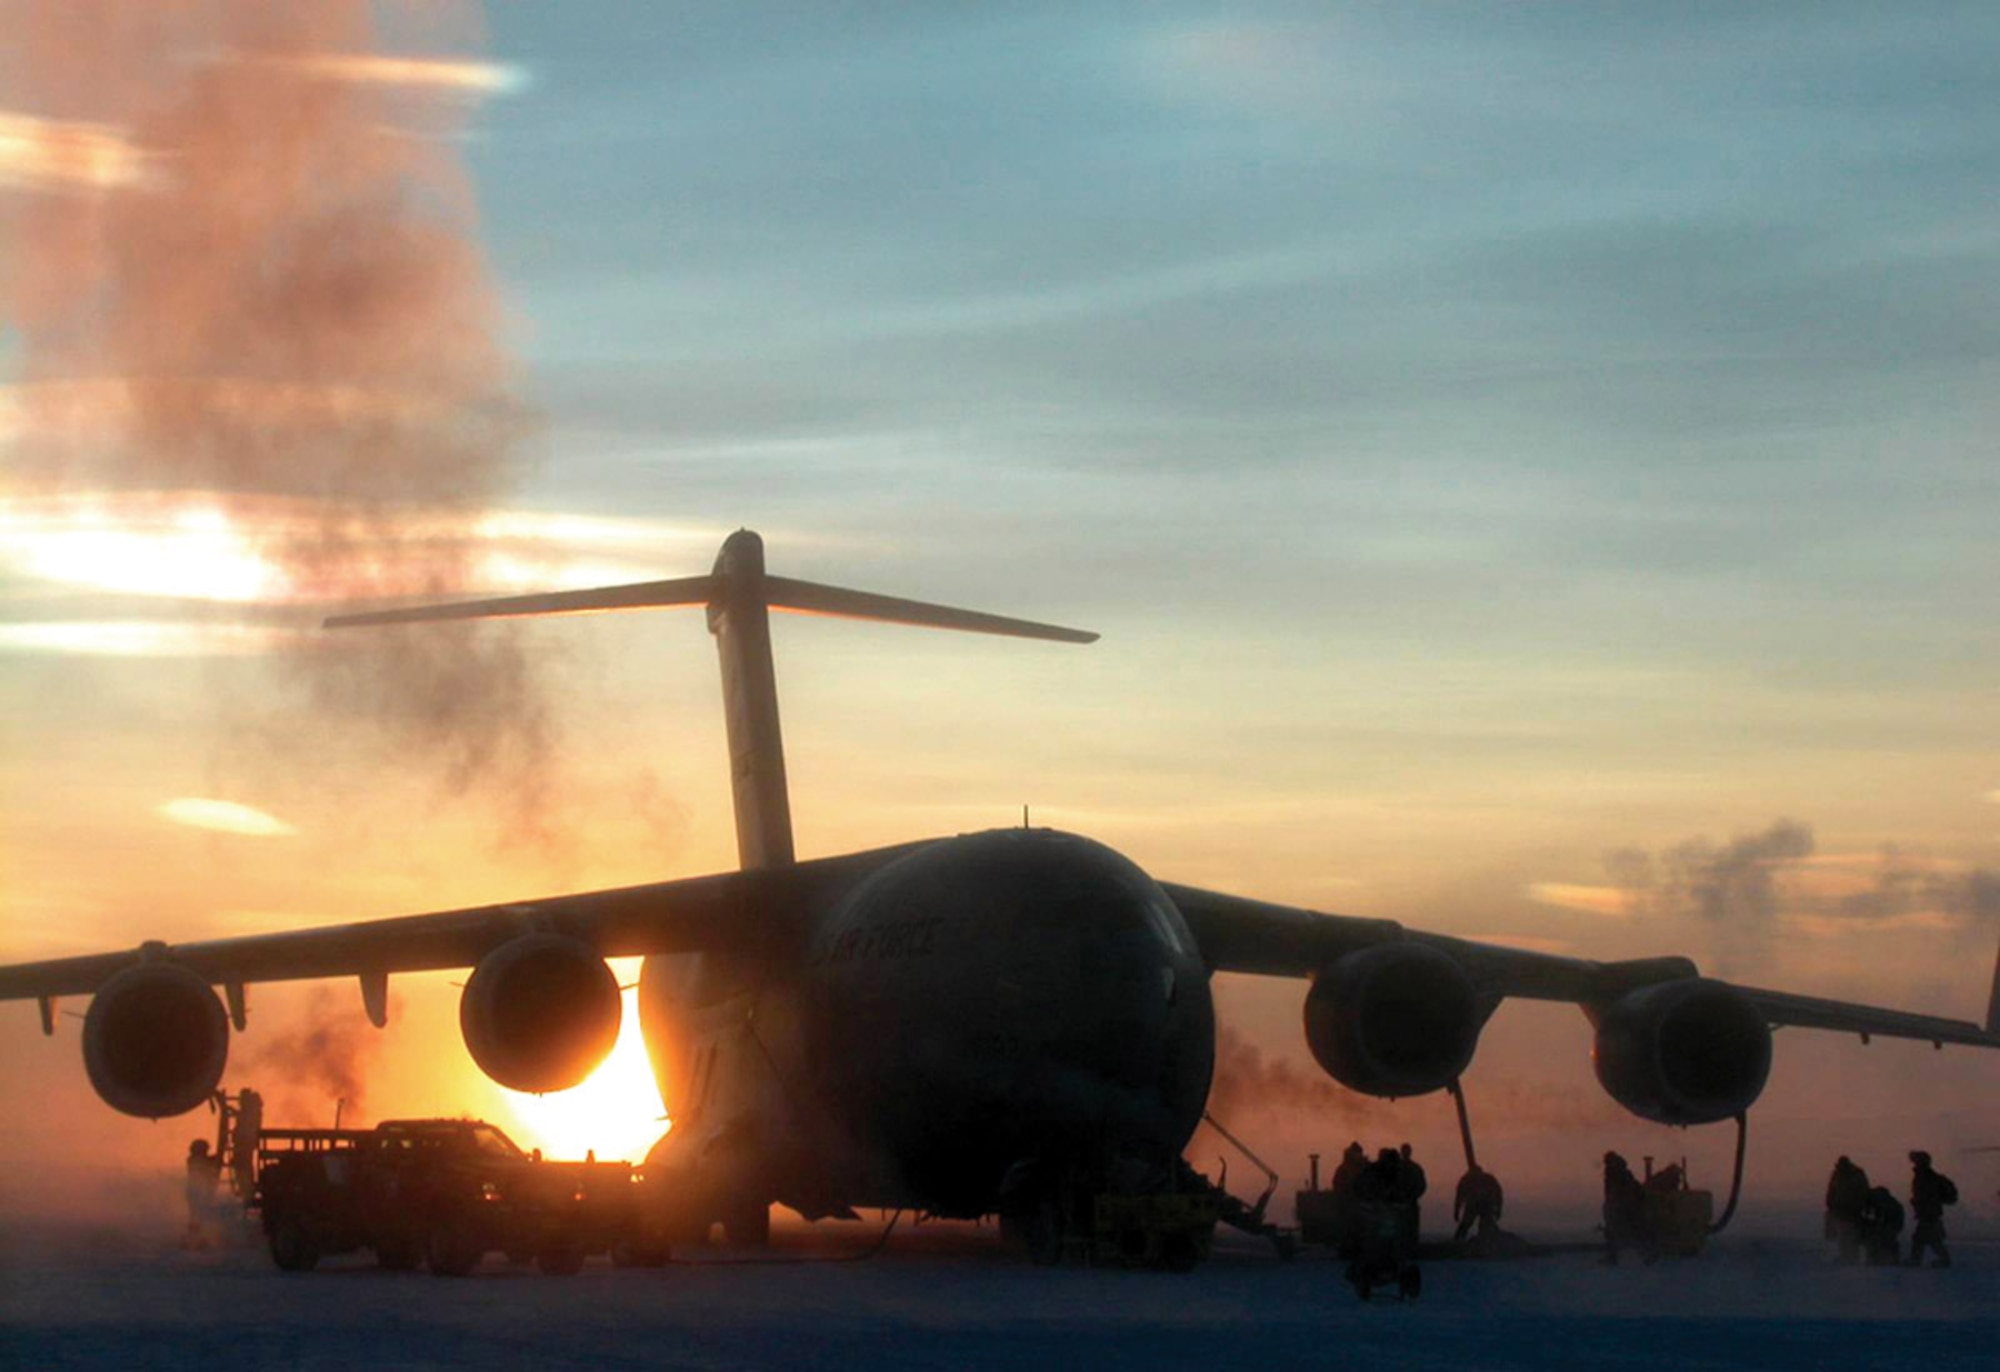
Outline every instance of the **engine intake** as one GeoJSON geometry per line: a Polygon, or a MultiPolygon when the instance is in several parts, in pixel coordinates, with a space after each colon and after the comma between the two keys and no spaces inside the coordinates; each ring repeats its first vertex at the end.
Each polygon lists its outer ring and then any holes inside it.
{"type": "Polygon", "coordinates": [[[1306,1038],[1316,1060],[1331,1077],[1353,1090],[1380,1097],[1416,1096],[1444,1088],[1461,1075],[1473,1056],[1484,1020],[1471,979],[1455,960],[1437,949],[1414,943],[1390,943],[1347,954],[1315,977],[1303,1007],[1306,1038]]]}
{"type": "Polygon", "coordinates": [[[563,1090],[582,1082],[608,1054],[616,1041],[622,1017],[622,1000],[615,976],[595,950],[574,939],[552,934],[529,934],[508,942],[487,955],[474,969],[464,988],[460,1009],[461,1031],[472,1058],[491,1079],[511,1089],[535,1093],[563,1090]]]}
{"type": "Polygon", "coordinates": [[[228,1056],[229,1034],[227,1015],[216,993],[202,977],[177,963],[150,962],[121,971],[96,990],[85,1018],[82,1039],[85,1068],[92,1086],[108,1105],[128,1115],[154,1119],[186,1113],[207,1101],[220,1082],[228,1056]]]}
{"type": "Polygon", "coordinates": [[[1598,1013],[1593,1055],[1596,1074],[1604,1089],[1623,1107],[1642,1118],[1663,1124],[1690,1125],[1717,1122],[1747,1110],[1764,1088],[1772,1061],[1772,1033],[1762,1014],[1741,992],[1724,983],[1697,977],[1663,982],[1628,993],[1598,1013]]]}

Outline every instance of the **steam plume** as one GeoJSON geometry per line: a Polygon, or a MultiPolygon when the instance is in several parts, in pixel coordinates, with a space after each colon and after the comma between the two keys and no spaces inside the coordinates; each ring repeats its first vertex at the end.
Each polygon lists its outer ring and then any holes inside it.
{"type": "Polygon", "coordinates": [[[1942,861],[1892,843],[1881,846],[1868,873],[1862,853],[1818,854],[1810,826],[1781,818],[1763,830],[1718,845],[1703,837],[1686,839],[1656,855],[1642,848],[1624,848],[1605,855],[1606,870],[1631,909],[1658,918],[1692,918],[1708,926],[1715,935],[1718,969],[1726,974],[1738,972],[1767,955],[1781,926],[1827,937],[1918,926],[1986,938],[2000,921],[2000,872],[1942,861]]]}
{"type": "MultiPolygon", "coordinates": [[[[337,1102],[344,1101],[343,1124],[363,1118],[368,1062],[380,1038],[349,998],[338,997],[330,986],[313,986],[298,1023],[271,1035],[253,1034],[239,1040],[245,1047],[238,1060],[241,1084],[257,1088],[267,1099],[267,1123],[282,1125],[332,1122],[337,1102]]],[[[392,1018],[400,1009],[392,1002],[392,1018]]]]}
{"type": "MultiPolygon", "coordinates": [[[[1340,1122],[1357,1130],[1408,1128],[1408,1113],[1399,1113],[1397,1104],[1348,1090],[1314,1068],[1300,1068],[1285,1060],[1270,1058],[1230,1026],[1218,1026],[1215,1073],[1209,1101],[1210,1112],[1223,1121],[1264,1119],[1310,1123],[1340,1122]]],[[[1476,1125],[1512,1129],[1568,1130],[1616,1124],[1627,1118],[1607,1097],[1593,1090],[1564,1086],[1527,1085],[1511,1078],[1482,1075],[1466,1081],[1467,1100],[1476,1125]]]]}
{"type": "Polygon", "coordinates": [[[1642,849],[1622,849],[1607,856],[1606,865],[1611,876],[1630,892],[1634,901],[1658,916],[1692,915],[1712,928],[1719,972],[1735,973],[1756,960],[1773,926],[1780,907],[1780,877],[1786,866],[1810,856],[1814,850],[1813,830],[1800,822],[1782,817],[1760,832],[1738,836],[1721,846],[1702,836],[1688,839],[1663,852],[1657,863],[1642,849]]]}
{"type": "Polygon", "coordinates": [[[1359,1124],[1389,1119],[1387,1103],[1346,1089],[1316,1070],[1303,1070],[1285,1059],[1268,1058],[1256,1045],[1228,1025],[1217,1026],[1215,1070],[1209,1100],[1209,1111],[1224,1122],[1257,1116],[1310,1117],[1319,1120],[1338,1119],[1359,1124]]]}
{"type": "MultiPolygon", "coordinates": [[[[322,0],[308,6],[232,0],[153,5],[121,0],[17,0],[6,8],[5,103],[21,109],[0,119],[0,161],[12,170],[0,194],[7,233],[0,324],[20,341],[15,484],[32,494],[60,486],[155,494],[165,504],[199,493],[257,536],[289,586],[324,604],[374,596],[447,596],[466,587],[476,519],[509,487],[524,427],[456,140],[470,95],[505,88],[499,71],[454,54],[386,54],[382,27],[403,18],[430,43],[473,30],[471,9],[322,0]],[[116,417],[113,426],[74,423],[79,405],[116,417]],[[274,500],[303,516],[259,525],[274,500]]],[[[398,754],[441,758],[446,779],[461,786],[500,769],[522,819],[533,824],[550,784],[551,728],[538,681],[505,625],[468,624],[407,634],[354,635],[331,645],[303,635],[290,670],[315,706],[379,723],[398,754]]]]}

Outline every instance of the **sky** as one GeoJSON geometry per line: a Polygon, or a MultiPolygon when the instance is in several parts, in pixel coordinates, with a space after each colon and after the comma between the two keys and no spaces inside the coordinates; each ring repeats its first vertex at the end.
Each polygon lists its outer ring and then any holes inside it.
{"type": "MultiPolygon", "coordinates": [[[[698,615],[591,616],[394,653],[322,641],[317,615],[368,593],[576,586],[704,571],[729,529],[760,529],[774,571],[1099,630],[1087,649],[799,619],[777,627],[789,766],[802,855],[1032,820],[1103,838],[1161,878],[1590,957],[1682,952],[1743,981],[1977,1019],[2000,938],[2000,741],[1994,736],[2000,363],[2000,18],[1988,6],[1018,5],[691,5],[328,7],[274,38],[227,0],[165,37],[119,22],[78,41],[51,6],[12,0],[13,32],[41,32],[0,84],[0,740],[0,959],[258,931],[715,871],[734,860],[715,674],[698,615]]],[[[1764,1112],[1800,1140],[1909,1120],[1958,1146],[2000,1140],[1991,1066],[1963,1053],[1784,1034],[1764,1112]]],[[[401,980],[405,1016],[365,1054],[371,1110],[533,1111],[480,1082],[456,1040],[451,978],[401,980]]],[[[1573,1011],[1518,1006],[1497,1019],[1475,1069],[1503,1104],[1533,1093],[1597,1117],[1585,1027],[1573,1011]]],[[[0,1063],[106,1155],[177,1157],[181,1130],[115,1119],[92,1102],[70,1047],[17,1005],[0,1022],[0,1063]]],[[[1303,1063],[1298,986],[1223,979],[1223,1016],[1268,1055],[1303,1063]]],[[[252,995],[281,1026],[325,1022],[327,1003],[288,987],[252,995]]],[[[0,1160],[47,1147],[40,1121],[0,1126],[0,1160]]],[[[1344,1123],[1260,1121],[1286,1148],[1344,1123]]],[[[1397,1124],[1446,1146],[1443,1106],[1397,1124]]]]}

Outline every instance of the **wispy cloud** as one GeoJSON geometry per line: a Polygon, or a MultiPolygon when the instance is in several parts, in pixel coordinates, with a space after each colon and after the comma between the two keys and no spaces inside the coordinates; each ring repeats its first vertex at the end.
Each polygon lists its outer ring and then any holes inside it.
{"type": "Polygon", "coordinates": [[[1868,916],[1834,913],[1801,913],[1782,916],[1782,922],[1789,928],[1815,938],[1837,939],[1902,930],[1955,931],[1962,927],[1962,919],[1946,912],[1934,910],[1921,910],[1902,913],[1868,916]]]}
{"type": "Polygon", "coordinates": [[[1525,887],[1528,897],[1539,903],[1564,909],[1597,915],[1622,918],[1632,915],[1635,909],[1630,892],[1621,887],[1551,882],[1534,882],[1525,887]]]}
{"type": "MultiPolygon", "coordinates": [[[[207,492],[102,492],[0,501],[0,571],[51,584],[127,594],[243,605],[314,603],[329,599],[330,588],[319,584],[285,554],[296,541],[316,535],[340,515],[319,502],[299,498],[230,496],[207,492]]],[[[440,561],[463,558],[468,571],[467,593],[581,587],[680,572],[717,534],[711,527],[563,512],[495,510],[470,521],[442,511],[428,533],[416,514],[398,530],[398,556],[430,546],[440,561]]],[[[383,554],[357,533],[350,554],[358,564],[383,554]]]]}
{"type": "Polygon", "coordinates": [[[251,837],[277,837],[295,835],[298,829],[287,822],[258,809],[239,803],[209,798],[183,797],[162,803],[156,811],[162,818],[180,825],[251,837]]]}
{"type": "Polygon", "coordinates": [[[47,119],[0,110],[0,187],[50,191],[133,189],[148,184],[153,174],[149,155],[131,142],[125,131],[108,125],[47,119]]]}
{"type": "Polygon", "coordinates": [[[471,98],[515,93],[531,83],[526,69],[510,64],[464,59],[430,59],[354,53],[326,53],[300,57],[261,57],[254,60],[314,78],[351,83],[424,89],[471,98]]]}
{"type": "Polygon", "coordinates": [[[282,630],[265,626],[166,620],[98,620],[0,623],[0,651],[113,657],[190,658],[258,655],[276,651],[295,637],[282,630]]]}
{"type": "Polygon", "coordinates": [[[1814,851],[1811,827],[1783,818],[1761,831],[1720,843],[1691,837],[1655,855],[1635,847],[1607,854],[1606,866],[1632,907],[1656,918],[1696,917],[1713,929],[1726,956],[1759,953],[1778,930],[1815,938],[1842,938],[1903,930],[1963,932],[2000,923],[2000,873],[1889,843],[1876,850],[1814,851]]]}

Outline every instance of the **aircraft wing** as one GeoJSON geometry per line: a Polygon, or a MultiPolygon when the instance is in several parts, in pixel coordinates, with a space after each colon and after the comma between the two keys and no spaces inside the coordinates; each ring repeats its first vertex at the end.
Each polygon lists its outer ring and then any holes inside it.
{"type": "Polygon", "coordinates": [[[472,967],[494,948],[525,932],[544,930],[577,938],[605,957],[753,948],[789,927],[796,916],[835,897],[841,889],[923,844],[919,842],[766,870],[728,873],[608,890],[276,933],[143,948],[0,967],[0,1001],[91,994],[113,975],[148,958],[167,958],[215,984],[239,986],[247,983],[472,967]]]}
{"type": "MultiPolygon", "coordinates": [[[[1327,914],[1168,883],[1162,885],[1184,916],[1210,970],[1309,978],[1352,951],[1399,940],[1424,944],[1450,955],[1468,973],[1483,999],[1492,1004],[1509,997],[1602,1006],[1643,985],[1700,975],[1695,963],[1681,956],[1605,962],[1541,953],[1407,929],[1398,922],[1327,914]]],[[[1994,988],[1985,1024],[1735,985],[1773,1027],[1791,1026],[2000,1049],[2000,960],[1996,960],[1994,988]]]]}

